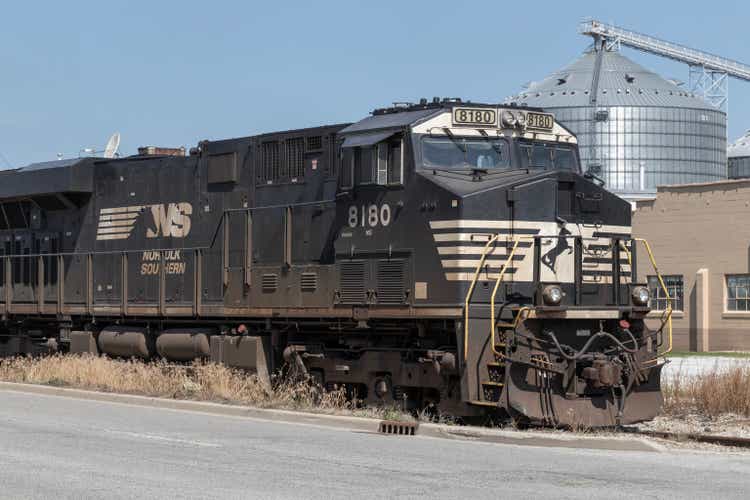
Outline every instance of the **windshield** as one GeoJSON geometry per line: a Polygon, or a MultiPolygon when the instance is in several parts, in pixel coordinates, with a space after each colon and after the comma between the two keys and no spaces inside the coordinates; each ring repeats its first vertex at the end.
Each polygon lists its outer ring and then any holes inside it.
{"type": "Polygon", "coordinates": [[[533,143],[520,143],[521,160],[523,167],[565,170],[576,170],[576,159],[573,150],[570,146],[563,146],[555,144],[533,143]]]}
{"type": "Polygon", "coordinates": [[[484,169],[505,168],[509,167],[509,147],[507,141],[501,138],[468,138],[452,136],[454,137],[424,137],[422,141],[422,156],[424,166],[428,168],[454,169],[463,168],[473,168],[484,169]]]}

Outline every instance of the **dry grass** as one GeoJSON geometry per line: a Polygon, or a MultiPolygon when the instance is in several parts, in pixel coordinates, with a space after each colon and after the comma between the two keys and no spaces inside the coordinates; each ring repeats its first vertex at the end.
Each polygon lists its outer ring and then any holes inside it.
{"type": "Polygon", "coordinates": [[[686,378],[676,377],[663,387],[665,403],[665,412],[672,415],[682,415],[690,413],[696,413],[714,418],[727,414],[731,414],[750,417],[750,366],[739,366],[723,371],[717,371],[696,377],[686,378]]]}
{"type": "Polygon", "coordinates": [[[366,416],[387,419],[409,419],[406,415],[394,408],[359,409],[347,399],[344,390],[327,391],[304,380],[298,381],[276,377],[269,385],[263,383],[257,376],[216,364],[199,362],[186,366],[175,366],[163,362],[145,363],[133,360],[119,360],[87,355],[57,355],[43,358],[19,357],[0,360],[0,380],[12,382],[39,384],[168,398],[218,402],[265,408],[274,408],[366,416]]]}
{"type": "Polygon", "coordinates": [[[90,390],[177,399],[197,400],[257,407],[308,411],[331,414],[342,414],[388,420],[416,420],[413,416],[398,408],[389,406],[361,408],[358,402],[348,401],[345,390],[328,391],[305,380],[293,379],[276,376],[272,378],[270,385],[261,381],[256,375],[212,363],[196,362],[190,365],[174,365],[163,362],[144,363],[138,360],[121,360],[89,355],[56,355],[42,358],[22,357],[0,359],[0,381],[39,384],[90,390]]]}

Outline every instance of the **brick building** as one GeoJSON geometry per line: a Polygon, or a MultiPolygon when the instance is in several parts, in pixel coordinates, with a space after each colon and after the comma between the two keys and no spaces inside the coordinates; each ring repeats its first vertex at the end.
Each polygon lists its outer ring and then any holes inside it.
{"type": "MultiPolygon", "coordinates": [[[[750,350],[750,225],[745,217],[750,213],[750,179],[658,187],[656,199],[639,202],[633,216],[633,235],[647,239],[651,245],[673,301],[673,320],[675,349],[705,351],[750,350]]],[[[664,309],[666,301],[653,273],[645,251],[638,247],[637,273],[640,281],[648,281],[652,294],[652,316],[659,316],[658,310],[664,309]]]]}

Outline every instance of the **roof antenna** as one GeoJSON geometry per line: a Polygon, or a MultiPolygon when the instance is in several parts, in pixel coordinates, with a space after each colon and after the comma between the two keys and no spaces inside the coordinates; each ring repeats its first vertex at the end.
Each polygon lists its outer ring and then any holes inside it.
{"type": "Polygon", "coordinates": [[[103,154],[104,158],[114,158],[119,157],[118,151],[121,137],[119,132],[115,132],[115,133],[111,135],[104,150],[103,154]]]}

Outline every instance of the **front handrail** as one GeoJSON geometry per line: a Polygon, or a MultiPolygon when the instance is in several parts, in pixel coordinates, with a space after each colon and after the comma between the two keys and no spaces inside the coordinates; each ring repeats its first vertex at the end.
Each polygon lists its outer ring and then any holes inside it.
{"type": "MultiPolygon", "coordinates": [[[[667,304],[662,321],[662,328],[666,323],[667,329],[667,334],[668,348],[659,355],[663,356],[671,352],[673,348],[672,315],[672,300],[662,276],[659,270],[652,250],[647,240],[642,238],[633,238],[633,241],[642,243],[647,253],[654,272],[666,299],[667,304]]],[[[631,270],[632,268],[632,260],[631,253],[625,244],[621,244],[621,248],[625,250],[631,270]]]]}
{"type": "Polygon", "coordinates": [[[471,298],[479,276],[486,260],[491,245],[496,242],[500,235],[501,234],[496,234],[489,239],[484,248],[482,254],[479,264],[478,264],[465,299],[464,314],[464,362],[468,361],[468,349],[469,327],[469,306],[471,298]]]}
{"type": "Polygon", "coordinates": [[[495,300],[500,284],[509,265],[511,263],[520,242],[520,237],[515,238],[512,246],[496,280],[491,297],[491,321],[490,325],[491,331],[491,346],[493,353],[497,356],[501,356],[503,355],[496,350],[495,341],[496,326],[495,319],[495,300]]]}
{"type": "MultiPolygon", "coordinates": [[[[664,319],[662,324],[667,326],[667,349],[659,355],[664,356],[673,350],[672,319],[672,301],[663,278],[659,270],[650,245],[645,239],[633,237],[632,241],[643,243],[646,250],[653,269],[656,275],[667,302],[664,319]]],[[[500,234],[493,235],[483,249],[480,261],[477,266],[467,293],[464,306],[464,361],[468,361],[469,315],[469,304],[479,276],[484,266],[491,247],[499,238],[500,234]]],[[[491,321],[490,326],[491,330],[492,350],[495,355],[504,356],[495,349],[496,328],[495,299],[505,274],[518,248],[521,238],[534,238],[530,236],[517,236],[512,241],[512,246],[495,282],[491,297],[491,321]]],[[[524,307],[518,311],[513,323],[514,330],[522,318],[524,312],[529,312],[532,308],[524,307]]],[[[630,251],[624,243],[620,242],[621,247],[626,253],[629,264],[632,270],[632,256],[630,251]]]]}

